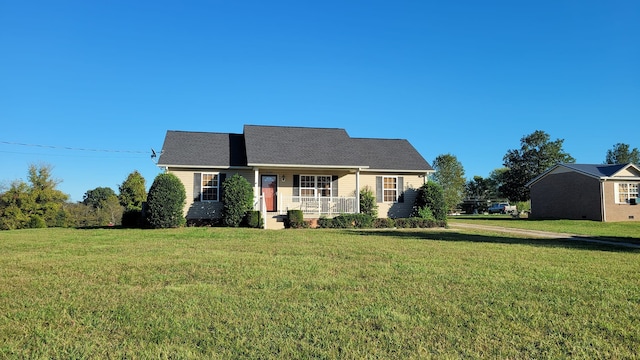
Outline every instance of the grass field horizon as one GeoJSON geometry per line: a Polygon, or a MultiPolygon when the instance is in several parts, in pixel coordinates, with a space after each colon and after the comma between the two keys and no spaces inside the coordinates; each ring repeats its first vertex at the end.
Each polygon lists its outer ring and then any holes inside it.
{"type": "Polygon", "coordinates": [[[164,230],[89,229],[43,229],[0,232],[0,358],[359,358],[435,358],[450,357],[549,358],[568,357],[591,358],[636,358],[640,334],[640,250],[556,240],[519,238],[513,235],[451,229],[358,231],[309,229],[273,231],[219,228],[183,228],[164,230]]]}

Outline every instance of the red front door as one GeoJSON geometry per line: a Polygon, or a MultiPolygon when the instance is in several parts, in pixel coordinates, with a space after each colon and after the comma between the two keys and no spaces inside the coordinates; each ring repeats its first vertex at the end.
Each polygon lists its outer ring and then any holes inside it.
{"type": "Polygon", "coordinates": [[[261,184],[262,192],[266,205],[266,209],[270,212],[277,211],[277,205],[276,207],[277,201],[276,197],[277,187],[277,175],[261,175],[261,184]]]}

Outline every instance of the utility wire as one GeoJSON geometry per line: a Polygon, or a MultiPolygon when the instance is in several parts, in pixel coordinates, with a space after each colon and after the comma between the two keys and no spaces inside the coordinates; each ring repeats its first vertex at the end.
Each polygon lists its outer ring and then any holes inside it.
{"type": "Polygon", "coordinates": [[[20,143],[16,142],[0,141],[0,144],[15,145],[30,147],[48,148],[52,149],[71,150],[76,151],[97,152],[118,153],[141,154],[149,154],[149,151],[127,150],[121,150],[99,149],[82,148],[72,147],[56,146],[50,145],[34,144],[20,143]]]}

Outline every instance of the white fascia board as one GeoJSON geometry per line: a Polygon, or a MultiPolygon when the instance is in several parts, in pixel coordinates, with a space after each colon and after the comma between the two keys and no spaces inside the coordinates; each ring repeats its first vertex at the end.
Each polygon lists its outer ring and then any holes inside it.
{"type": "Polygon", "coordinates": [[[434,170],[409,170],[403,169],[405,170],[397,169],[367,169],[364,171],[369,172],[390,173],[409,173],[424,174],[428,174],[433,173],[436,171],[434,170]]]}
{"type": "Polygon", "coordinates": [[[600,179],[607,181],[640,181],[640,177],[603,177],[600,179]]]}
{"type": "Polygon", "coordinates": [[[311,165],[297,164],[293,165],[289,164],[247,164],[252,167],[265,168],[307,168],[330,169],[361,169],[368,168],[368,166],[360,166],[338,165],[311,165]]]}
{"type": "Polygon", "coordinates": [[[226,166],[220,165],[222,166],[208,165],[183,165],[185,164],[179,165],[178,165],[157,164],[158,167],[169,168],[173,168],[196,169],[251,169],[251,167],[245,166],[226,166]]]}

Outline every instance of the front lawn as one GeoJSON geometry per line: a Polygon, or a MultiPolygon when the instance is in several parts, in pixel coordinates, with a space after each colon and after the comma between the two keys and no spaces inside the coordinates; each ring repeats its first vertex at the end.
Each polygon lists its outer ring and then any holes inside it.
{"type": "Polygon", "coordinates": [[[307,229],[273,231],[219,228],[187,228],[166,230],[97,229],[93,230],[45,229],[0,232],[0,358],[412,358],[636,358],[640,335],[640,251],[553,240],[516,239],[512,236],[440,229],[359,231],[307,229]]]}
{"type": "Polygon", "coordinates": [[[640,244],[640,222],[601,222],[585,220],[530,220],[525,218],[515,219],[508,215],[470,215],[468,216],[452,216],[447,219],[451,223],[460,222],[485,225],[498,226],[523,229],[555,232],[607,238],[622,241],[640,244]]]}

